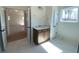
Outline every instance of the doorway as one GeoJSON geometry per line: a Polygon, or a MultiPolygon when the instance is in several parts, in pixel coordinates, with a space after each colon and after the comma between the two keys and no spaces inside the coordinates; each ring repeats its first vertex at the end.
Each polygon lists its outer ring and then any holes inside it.
{"type": "Polygon", "coordinates": [[[23,39],[27,37],[27,31],[26,33],[27,29],[25,29],[24,15],[24,11],[22,10],[20,10],[8,8],[6,10],[6,16],[7,30],[7,42],[13,42],[14,41],[23,39]]]}
{"type": "Polygon", "coordinates": [[[1,29],[0,27],[1,30],[0,35],[1,33],[0,40],[0,46],[1,52],[5,51],[6,49],[6,51],[10,50],[14,50],[12,51],[16,50],[26,47],[26,44],[28,47],[31,43],[31,12],[30,14],[31,10],[30,7],[20,7],[16,6],[18,7],[3,7],[5,8],[1,7],[0,10],[0,21],[1,25],[0,23],[1,27],[0,25],[1,29]]]}

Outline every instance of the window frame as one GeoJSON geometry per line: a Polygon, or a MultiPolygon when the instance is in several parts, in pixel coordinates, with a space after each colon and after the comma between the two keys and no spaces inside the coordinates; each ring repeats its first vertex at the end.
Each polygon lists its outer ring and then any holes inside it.
{"type": "MultiPolygon", "coordinates": [[[[67,8],[62,8],[60,11],[60,22],[68,22],[77,23],[79,18],[78,16],[79,14],[79,8],[77,7],[65,7],[67,8]],[[77,19],[70,19],[70,17],[68,16],[70,20],[65,20],[67,21],[64,20],[62,15],[63,13],[63,9],[64,11],[70,9],[75,9],[73,8],[78,8],[77,14],[76,18],[77,16],[77,19]],[[74,20],[74,21],[73,22],[73,20],[74,20]]],[[[68,12],[68,14],[69,14],[69,13],[68,12]]]]}

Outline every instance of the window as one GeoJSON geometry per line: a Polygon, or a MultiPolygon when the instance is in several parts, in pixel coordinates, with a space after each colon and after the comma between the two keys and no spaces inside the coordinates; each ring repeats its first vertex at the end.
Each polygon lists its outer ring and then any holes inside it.
{"type": "Polygon", "coordinates": [[[71,8],[70,7],[63,9],[61,12],[61,17],[60,21],[63,22],[78,22],[78,8],[73,8],[75,7],[71,8]]]}

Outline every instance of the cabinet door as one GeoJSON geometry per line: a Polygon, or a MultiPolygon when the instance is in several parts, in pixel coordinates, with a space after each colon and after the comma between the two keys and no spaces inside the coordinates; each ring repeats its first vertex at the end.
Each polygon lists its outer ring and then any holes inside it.
{"type": "Polygon", "coordinates": [[[49,39],[49,30],[45,29],[47,30],[41,30],[43,31],[39,32],[38,39],[38,43],[40,43],[44,42],[49,39]]]}
{"type": "Polygon", "coordinates": [[[45,34],[44,38],[45,36],[45,40],[48,40],[50,35],[49,36],[49,31],[48,30],[44,32],[45,34]]]}
{"type": "Polygon", "coordinates": [[[44,34],[45,34],[42,30],[40,33],[39,31],[38,38],[38,43],[41,43],[45,41],[44,34]]]}

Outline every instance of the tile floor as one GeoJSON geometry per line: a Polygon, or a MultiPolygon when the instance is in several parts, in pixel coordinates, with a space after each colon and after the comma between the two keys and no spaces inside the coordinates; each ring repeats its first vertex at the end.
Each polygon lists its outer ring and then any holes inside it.
{"type": "Polygon", "coordinates": [[[12,42],[8,43],[8,45],[6,51],[3,52],[6,53],[77,53],[78,44],[76,43],[73,44],[67,41],[58,39],[51,40],[40,45],[31,45],[27,44],[27,43],[26,39],[27,41],[26,37],[25,39],[19,40],[12,42]]]}

